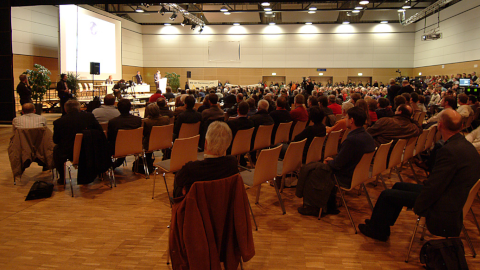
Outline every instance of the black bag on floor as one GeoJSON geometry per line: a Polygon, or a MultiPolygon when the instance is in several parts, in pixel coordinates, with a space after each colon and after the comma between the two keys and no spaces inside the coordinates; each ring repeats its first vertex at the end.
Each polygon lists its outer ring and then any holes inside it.
{"type": "MultiPolygon", "coordinates": [[[[144,163],[142,158],[138,158],[138,159],[134,161],[132,167],[132,171],[136,173],[145,174],[145,172],[144,163]],[[137,164],[138,162],[138,166],[137,168],[137,164]]],[[[152,164],[148,164],[149,175],[150,174],[152,174],[154,170],[153,163],[152,161],[152,164]]]]}
{"type": "Polygon", "coordinates": [[[465,258],[464,247],[462,241],[458,238],[448,238],[450,239],[431,240],[425,243],[422,247],[420,253],[420,261],[422,264],[426,264],[426,269],[430,269],[441,270],[446,269],[450,270],[459,269],[469,269],[465,258]]]}
{"type": "Polygon", "coordinates": [[[51,197],[53,190],[54,186],[52,183],[48,183],[44,181],[36,181],[32,186],[25,200],[25,201],[38,199],[47,198],[51,197]]]}

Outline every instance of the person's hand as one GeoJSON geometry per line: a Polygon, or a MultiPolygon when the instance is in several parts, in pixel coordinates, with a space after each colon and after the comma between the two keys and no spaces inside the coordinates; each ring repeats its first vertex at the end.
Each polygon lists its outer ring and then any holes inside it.
{"type": "Polygon", "coordinates": [[[328,162],[329,161],[334,159],[332,157],[328,157],[324,159],[324,163],[327,164],[328,162]]]}

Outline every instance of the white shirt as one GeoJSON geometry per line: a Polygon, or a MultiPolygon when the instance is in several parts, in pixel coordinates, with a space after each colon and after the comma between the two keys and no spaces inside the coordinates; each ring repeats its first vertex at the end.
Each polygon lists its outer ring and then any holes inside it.
{"type": "Polygon", "coordinates": [[[430,101],[428,105],[437,105],[439,103],[440,99],[440,96],[437,92],[436,94],[432,94],[431,97],[430,101]]]}
{"type": "Polygon", "coordinates": [[[462,105],[457,108],[457,112],[464,117],[469,117],[469,116],[474,114],[473,109],[469,106],[471,105],[462,105]]]}
{"type": "Polygon", "coordinates": [[[107,122],[112,119],[120,115],[120,112],[112,105],[101,105],[101,107],[94,109],[92,112],[99,123],[100,122],[107,122]]]}
{"type": "Polygon", "coordinates": [[[478,127],[470,133],[465,136],[466,140],[472,143],[477,150],[478,151],[480,151],[480,127],[478,127]]]}
{"type": "Polygon", "coordinates": [[[34,128],[45,127],[47,124],[46,118],[44,116],[38,115],[34,113],[28,113],[30,114],[25,114],[21,116],[14,118],[12,122],[13,127],[13,131],[18,128],[34,128]]]}

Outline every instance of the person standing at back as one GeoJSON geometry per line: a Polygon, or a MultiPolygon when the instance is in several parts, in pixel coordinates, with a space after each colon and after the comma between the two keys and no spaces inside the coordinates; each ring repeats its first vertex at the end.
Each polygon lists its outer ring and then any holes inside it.
{"type": "Polygon", "coordinates": [[[28,83],[28,79],[26,74],[23,74],[19,76],[20,82],[17,86],[16,90],[20,98],[20,104],[23,105],[27,103],[33,103],[32,100],[31,93],[32,95],[32,90],[28,83]]]}

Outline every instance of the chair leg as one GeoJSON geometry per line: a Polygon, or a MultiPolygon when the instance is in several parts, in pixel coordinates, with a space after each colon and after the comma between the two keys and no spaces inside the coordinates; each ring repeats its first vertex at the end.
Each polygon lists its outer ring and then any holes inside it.
{"type": "Polygon", "coordinates": [[[321,215],[322,215],[323,208],[320,208],[318,218],[319,221],[321,219],[321,215]]]}
{"type": "Polygon", "coordinates": [[[252,216],[255,226],[256,229],[254,230],[258,231],[258,227],[256,222],[255,217],[253,213],[253,211],[251,207],[251,205],[248,199],[247,197],[247,199],[249,206],[252,216]]]}
{"type": "Polygon", "coordinates": [[[409,254],[410,254],[413,243],[414,238],[420,221],[421,217],[418,217],[416,223],[409,246],[406,257],[405,262],[408,263],[409,258],[409,254]]]}
{"type": "Polygon", "coordinates": [[[462,225],[462,229],[470,248],[473,254],[473,258],[477,257],[476,256],[476,253],[470,238],[464,225],[462,225]]]}
{"type": "Polygon", "coordinates": [[[414,178],[414,179],[417,183],[421,183],[418,179],[413,166],[411,160],[409,160],[408,163],[409,164],[413,174],[414,178]]]}
{"type": "Polygon", "coordinates": [[[156,167],[155,166],[154,175],[153,186],[152,195],[152,199],[154,199],[155,184],[157,173],[158,168],[156,167]]]}
{"type": "Polygon", "coordinates": [[[392,172],[393,168],[391,168],[388,175],[388,179],[392,178],[391,177],[392,172]]]}
{"type": "Polygon", "coordinates": [[[165,185],[167,193],[167,194],[171,208],[173,205],[172,200],[169,193],[168,186],[166,180],[165,173],[164,171],[163,176],[165,185]]]}
{"type": "Polygon", "coordinates": [[[250,164],[251,168],[255,168],[255,164],[254,166],[251,156],[251,154],[249,153],[247,153],[248,160],[250,164]]]}
{"type": "Polygon", "coordinates": [[[394,167],[400,180],[400,182],[404,182],[402,177],[400,173],[400,169],[396,166],[394,167]]]}
{"type": "Polygon", "coordinates": [[[142,156],[144,166],[145,176],[146,174],[146,179],[149,179],[149,174],[148,167],[146,163],[146,156],[144,152],[142,156]]]}
{"type": "Polygon", "coordinates": [[[257,191],[255,204],[259,204],[259,200],[261,188],[261,185],[258,185],[257,191]]]}
{"type": "Polygon", "coordinates": [[[380,173],[379,175],[378,175],[382,183],[385,190],[387,190],[388,189],[383,177],[380,173]]]}
{"type": "Polygon", "coordinates": [[[470,211],[473,217],[474,221],[475,224],[480,234],[480,227],[477,220],[472,208],[470,208],[470,211]]]}
{"type": "Polygon", "coordinates": [[[335,180],[339,191],[344,205],[345,207],[350,220],[355,232],[355,234],[357,234],[357,230],[350,213],[344,197],[343,191],[335,175],[334,176],[335,180]]]}
{"type": "MultiPolygon", "coordinates": [[[[285,181],[286,175],[282,175],[281,182],[280,193],[282,193],[285,185],[285,181]]],[[[275,180],[274,183],[276,182],[275,180]]]]}
{"type": "Polygon", "coordinates": [[[68,166],[69,179],[70,183],[71,191],[71,196],[74,197],[73,192],[72,176],[71,175],[71,166],[68,166]]]}
{"type": "Polygon", "coordinates": [[[362,183],[362,186],[366,194],[367,199],[370,206],[373,212],[373,205],[371,201],[371,199],[367,190],[365,184],[362,183]]]}
{"type": "Polygon", "coordinates": [[[274,185],[277,195],[278,199],[284,215],[286,214],[286,211],[284,205],[283,200],[279,191],[279,189],[276,183],[276,181],[277,180],[273,179],[274,183],[274,185]]]}

